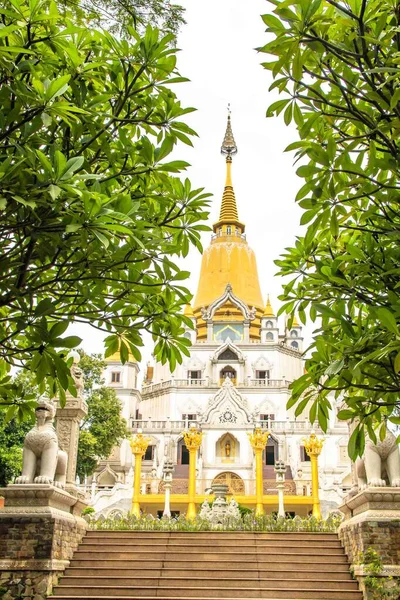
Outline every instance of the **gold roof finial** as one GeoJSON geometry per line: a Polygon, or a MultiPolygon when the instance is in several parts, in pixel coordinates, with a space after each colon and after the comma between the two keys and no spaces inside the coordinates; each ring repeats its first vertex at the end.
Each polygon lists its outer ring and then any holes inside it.
{"type": "Polygon", "coordinates": [[[236,154],[238,150],[234,139],[231,124],[230,105],[228,105],[228,114],[226,131],[221,148],[221,153],[226,156],[226,166],[227,170],[226,175],[226,179],[221,206],[219,219],[218,223],[214,224],[214,233],[222,225],[233,225],[238,227],[241,234],[243,233],[245,228],[243,224],[239,222],[238,212],[235,195],[232,184],[231,171],[232,156],[236,154]]]}
{"type": "Polygon", "coordinates": [[[267,302],[265,308],[263,316],[268,317],[273,317],[275,316],[272,307],[269,294],[268,294],[267,298],[267,302]]]}
{"type": "Polygon", "coordinates": [[[227,126],[223,142],[221,148],[221,154],[226,155],[226,161],[231,163],[233,155],[237,154],[238,150],[234,139],[232,130],[231,125],[231,115],[230,104],[228,104],[228,109],[227,126]]]}
{"type": "Polygon", "coordinates": [[[292,327],[300,327],[300,325],[297,319],[296,315],[294,315],[292,325],[292,327]]]}
{"type": "Polygon", "coordinates": [[[190,303],[187,303],[184,310],[184,315],[189,317],[193,317],[194,315],[192,307],[190,303]]]}

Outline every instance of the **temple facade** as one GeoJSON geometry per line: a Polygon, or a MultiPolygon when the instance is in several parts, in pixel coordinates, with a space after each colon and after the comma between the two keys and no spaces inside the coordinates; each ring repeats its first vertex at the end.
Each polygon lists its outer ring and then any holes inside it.
{"type": "MultiPolygon", "coordinates": [[[[194,421],[204,434],[197,458],[196,489],[200,501],[216,482],[226,483],[234,495],[251,508],[250,498],[254,496],[255,480],[254,458],[248,435],[256,425],[270,433],[263,457],[263,478],[264,494],[272,499],[267,512],[276,509],[272,497],[276,496],[275,462],[279,459],[286,463],[285,487],[286,511],[304,516],[310,510],[311,476],[310,462],[302,441],[313,430],[306,416],[295,417],[294,410],[286,408],[290,395],[289,384],[304,372],[302,327],[295,318],[291,326],[280,324],[269,299],[263,300],[258,276],[256,257],[246,238],[245,225],[240,220],[232,180],[232,161],[237,149],[229,117],[221,151],[226,161],[226,178],[218,221],[214,225],[209,246],[204,250],[197,291],[193,303],[185,308],[185,314],[192,322],[193,328],[187,327],[185,334],[192,342],[190,356],[172,372],[167,364],[148,365],[142,386],[138,389],[139,366],[132,360],[122,366],[117,355],[108,359],[105,375],[106,383],[115,390],[121,401],[123,414],[133,434],[141,429],[150,441],[142,462],[142,510],[155,514],[163,513],[163,467],[167,458],[174,463],[171,510],[176,514],[185,512],[185,499],[188,489],[189,456],[182,434],[194,421]]],[[[348,426],[336,419],[337,407],[332,399],[332,410],[322,452],[319,458],[319,475],[321,506],[323,515],[337,507],[351,484],[351,465],[347,454],[348,426]]],[[[97,512],[104,515],[130,508],[134,463],[128,439],[107,460],[100,463],[91,483],[92,504],[97,512]]],[[[316,434],[322,435],[322,431],[315,427],[316,434]]]]}

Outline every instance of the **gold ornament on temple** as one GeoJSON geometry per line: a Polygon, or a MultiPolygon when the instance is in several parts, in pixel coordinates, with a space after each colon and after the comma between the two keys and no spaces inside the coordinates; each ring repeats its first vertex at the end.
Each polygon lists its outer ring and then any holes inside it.
{"type": "Polygon", "coordinates": [[[252,433],[247,433],[251,445],[254,450],[259,449],[263,450],[268,442],[269,432],[263,431],[260,427],[256,427],[252,433]]]}
{"type": "Polygon", "coordinates": [[[200,447],[202,440],[203,433],[197,429],[196,425],[190,425],[189,431],[185,431],[182,433],[184,440],[184,442],[188,450],[196,450],[200,447]]]}
{"type": "Polygon", "coordinates": [[[145,453],[150,442],[150,438],[146,437],[140,432],[139,432],[131,439],[130,444],[133,454],[135,455],[140,454],[138,455],[144,456],[145,453]]]}
{"type": "Polygon", "coordinates": [[[317,438],[316,434],[313,431],[308,438],[303,438],[304,447],[308,456],[319,456],[322,450],[324,440],[320,438],[317,438]]]}

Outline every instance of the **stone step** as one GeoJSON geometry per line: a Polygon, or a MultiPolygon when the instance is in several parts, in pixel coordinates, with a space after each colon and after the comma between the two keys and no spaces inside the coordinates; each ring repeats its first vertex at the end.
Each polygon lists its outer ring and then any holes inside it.
{"type": "Polygon", "coordinates": [[[193,560],[199,561],[206,559],[218,560],[223,559],[252,561],[264,558],[269,560],[273,560],[278,556],[280,561],[285,557],[297,557],[297,559],[303,561],[305,556],[309,559],[316,557],[320,557],[324,562],[328,562],[332,559],[342,560],[346,561],[346,557],[342,549],[330,550],[322,554],[320,550],[313,548],[277,548],[272,547],[251,551],[241,551],[237,549],[225,549],[217,551],[193,549],[189,550],[175,549],[173,551],[165,550],[125,550],[120,548],[107,550],[94,548],[89,550],[81,548],[73,555],[77,559],[87,559],[91,558],[100,560],[115,559],[122,560],[135,558],[147,561],[166,558],[170,558],[172,553],[175,558],[185,558],[189,556],[193,560]]]}
{"type": "Polygon", "coordinates": [[[336,565],[334,571],[327,564],[313,565],[307,565],[308,571],[303,566],[300,571],[297,565],[292,566],[286,563],[273,568],[251,566],[241,569],[242,563],[236,568],[219,568],[218,565],[213,566],[187,569],[166,567],[160,562],[158,566],[147,566],[137,565],[131,568],[109,567],[70,567],[66,569],[65,575],[71,577],[126,577],[183,577],[189,580],[193,577],[204,576],[210,579],[222,580],[226,578],[239,578],[254,579],[281,578],[294,580],[303,579],[321,580],[326,579],[346,581],[352,581],[347,565],[336,565]]]}
{"type": "Polygon", "coordinates": [[[321,587],[305,590],[284,590],[273,588],[242,588],[234,590],[221,587],[215,587],[206,589],[189,587],[185,587],[185,589],[157,588],[157,595],[154,597],[154,588],[113,587],[105,588],[95,587],[77,588],[64,586],[61,590],[57,585],[54,596],[49,596],[49,600],[61,600],[81,598],[88,598],[100,600],[109,599],[117,600],[124,599],[136,600],[145,597],[152,600],[174,599],[187,600],[194,598],[205,600],[218,600],[222,598],[231,600],[239,598],[245,600],[256,598],[280,600],[362,600],[362,595],[359,591],[341,590],[327,590],[321,587]]]}
{"type": "MultiPolygon", "coordinates": [[[[299,554],[315,555],[321,553],[321,551],[340,555],[344,553],[344,549],[340,545],[336,546],[325,545],[321,547],[310,544],[303,545],[297,544],[288,544],[276,543],[278,544],[253,545],[237,546],[233,545],[216,547],[212,545],[214,551],[223,555],[227,553],[244,554],[266,553],[267,554],[288,550],[294,553],[299,554]]],[[[149,552],[187,554],[201,554],[209,551],[211,545],[184,545],[180,544],[162,545],[157,544],[144,546],[135,544],[117,544],[103,545],[87,544],[80,546],[80,551],[85,552],[105,552],[109,554],[122,551],[126,553],[147,553],[149,552]]]]}
{"type": "MultiPolygon", "coordinates": [[[[303,556],[286,553],[282,554],[268,555],[268,562],[261,556],[253,555],[249,562],[263,566],[273,563],[274,568],[279,569],[279,565],[285,564],[288,565],[302,565],[302,570],[308,566],[311,570],[326,565],[344,566],[348,567],[346,556],[330,556],[320,555],[312,560],[312,562],[305,561],[303,556]]],[[[125,568],[143,564],[143,558],[136,555],[130,558],[122,558],[115,557],[111,559],[107,556],[103,557],[95,556],[89,553],[86,557],[76,552],[70,566],[78,567],[81,566],[92,567],[113,566],[125,568]]],[[[196,557],[188,559],[185,556],[178,559],[162,555],[157,558],[153,556],[146,560],[151,560],[151,565],[156,566],[174,567],[178,566],[187,568],[198,567],[200,558],[196,557]]],[[[202,565],[208,563],[208,566],[214,568],[217,564],[218,567],[243,566],[243,556],[239,555],[241,559],[229,558],[223,560],[219,554],[213,557],[201,558],[202,565]]]]}
{"type": "MultiPolygon", "coordinates": [[[[194,540],[188,540],[174,539],[166,540],[154,539],[142,540],[119,538],[99,538],[95,540],[90,539],[84,539],[81,545],[82,548],[100,548],[105,545],[109,548],[120,548],[122,544],[124,548],[139,548],[150,547],[162,549],[179,548],[196,548],[209,547],[211,542],[204,539],[202,541],[194,540]]],[[[296,541],[296,547],[338,548],[342,548],[341,544],[339,540],[331,540],[327,541],[323,540],[292,540],[280,539],[278,540],[261,538],[252,540],[240,540],[240,549],[245,548],[252,549],[262,547],[274,547],[278,546],[283,547],[293,547],[293,542],[296,541]]],[[[233,538],[229,540],[212,540],[212,546],[222,548],[232,546],[233,538]]]]}
{"type": "MultiPolygon", "coordinates": [[[[160,589],[166,586],[172,589],[185,589],[189,581],[191,587],[211,588],[221,583],[212,578],[204,577],[162,577],[111,577],[107,576],[103,577],[96,576],[76,577],[64,576],[61,584],[56,588],[59,590],[65,587],[110,587],[114,588],[121,587],[148,587],[160,589]]],[[[298,589],[296,590],[311,589],[321,586],[325,589],[350,590],[358,590],[358,584],[354,581],[348,581],[332,580],[328,578],[316,581],[312,579],[302,579],[294,580],[278,578],[271,578],[254,580],[246,578],[234,577],[223,577],[223,585],[225,589],[250,588],[298,589]]]]}

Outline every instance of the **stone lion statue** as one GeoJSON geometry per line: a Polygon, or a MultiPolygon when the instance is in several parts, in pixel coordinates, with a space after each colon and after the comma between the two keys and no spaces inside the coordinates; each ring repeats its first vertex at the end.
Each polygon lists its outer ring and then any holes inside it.
{"type": "Polygon", "coordinates": [[[16,484],[53,484],[58,487],[65,488],[67,463],[68,458],[67,453],[61,450],[58,445],[58,441],[53,422],[56,410],[55,407],[48,397],[41,396],[35,411],[36,419],[36,424],[27,434],[24,441],[23,456],[23,467],[21,476],[17,477],[15,481],[16,484]]]}
{"type": "Polygon", "coordinates": [[[367,437],[364,455],[362,458],[357,460],[355,468],[357,477],[358,491],[368,487],[382,487],[388,484],[392,487],[400,487],[400,459],[399,448],[393,433],[388,430],[383,441],[378,441],[376,445],[367,437]]]}

